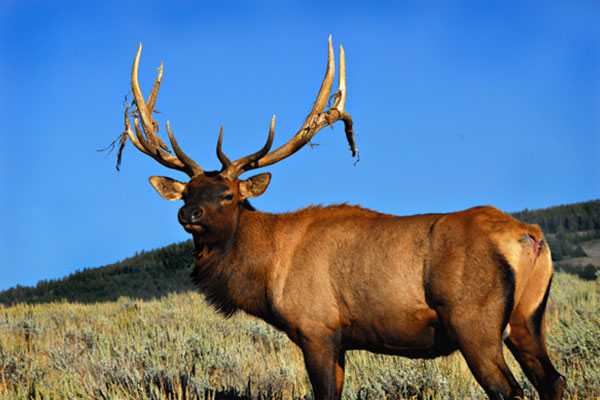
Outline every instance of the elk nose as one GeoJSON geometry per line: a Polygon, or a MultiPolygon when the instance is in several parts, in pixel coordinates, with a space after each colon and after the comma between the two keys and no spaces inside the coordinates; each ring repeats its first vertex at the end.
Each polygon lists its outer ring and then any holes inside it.
{"type": "Polygon", "coordinates": [[[193,207],[195,208],[182,207],[179,211],[178,216],[180,223],[185,224],[191,223],[192,224],[198,223],[202,219],[203,211],[202,207],[193,207]]]}
{"type": "Polygon", "coordinates": [[[203,214],[203,212],[202,208],[198,208],[200,207],[193,209],[191,212],[190,219],[192,223],[196,223],[200,221],[203,214]]]}

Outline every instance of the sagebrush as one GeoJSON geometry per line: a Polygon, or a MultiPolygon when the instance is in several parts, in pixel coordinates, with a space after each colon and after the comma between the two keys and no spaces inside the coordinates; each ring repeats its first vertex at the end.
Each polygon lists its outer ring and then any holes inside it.
{"type": "MultiPolygon", "coordinates": [[[[263,322],[240,313],[227,320],[215,313],[196,292],[174,294],[160,300],[144,301],[122,298],[115,302],[91,304],[55,303],[32,305],[0,306],[0,399],[10,399],[298,399],[311,398],[311,391],[300,351],[285,336],[263,322]]],[[[600,286],[595,282],[586,282],[567,274],[556,273],[547,314],[549,352],[557,368],[568,380],[567,397],[571,399],[600,398],[600,286]]],[[[485,398],[484,393],[474,380],[460,354],[428,361],[350,351],[348,355],[344,399],[434,399],[485,398]]],[[[533,396],[533,389],[514,360],[507,354],[510,368],[525,388],[528,396],[533,396]]]]}

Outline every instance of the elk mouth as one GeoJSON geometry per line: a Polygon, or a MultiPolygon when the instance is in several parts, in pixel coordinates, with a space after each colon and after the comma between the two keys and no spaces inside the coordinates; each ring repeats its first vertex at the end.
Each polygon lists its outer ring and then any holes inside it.
{"type": "Polygon", "coordinates": [[[191,233],[198,233],[204,230],[206,228],[198,221],[191,221],[190,219],[182,217],[183,216],[179,215],[179,223],[180,223],[186,232],[191,233]]]}
{"type": "Polygon", "coordinates": [[[188,232],[189,233],[198,233],[204,230],[204,226],[198,223],[185,222],[181,222],[182,227],[183,225],[184,230],[188,232]]]}

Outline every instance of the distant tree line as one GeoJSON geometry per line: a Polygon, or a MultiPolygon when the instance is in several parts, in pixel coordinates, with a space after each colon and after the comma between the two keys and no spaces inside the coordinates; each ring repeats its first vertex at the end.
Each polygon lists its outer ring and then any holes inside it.
{"type": "Polygon", "coordinates": [[[40,281],[35,287],[27,287],[19,286],[0,292],[0,303],[7,305],[23,302],[32,303],[41,303],[65,300],[71,302],[91,303],[105,301],[115,301],[121,296],[144,299],[158,298],[172,292],[183,292],[194,288],[189,277],[195,260],[193,242],[189,240],[184,242],[167,246],[156,250],[142,252],[132,257],[116,263],[98,268],[79,270],[61,279],[40,281]]]}
{"type": "MultiPolygon", "coordinates": [[[[194,289],[190,276],[194,261],[194,250],[192,240],[149,251],[144,251],[122,261],[102,267],[79,270],[61,279],[40,281],[36,286],[30,287],[19,286],[0,292],[0,304],[9,305],[22,302],[31,303],[41,303],[65,300],[71,302],[91,303],[116,300],[121,296],[143,299],[157,298],[172,292],[182,292],[194,289]]],[[[538,224],[542,228],[551,247],[554,261],[575,257],[585,257],[586,255],[580,244],[587,241],[600,238],[600,200],[531,211],[527,210],[511,214],[523,222],[538,224]]],[[[591,264],[582,268],[557,264],[557,268],[576,274],[585,279],[595,279],[597,267],[591,264]]]]}
{"type": "Polygon", "coordinates": [[[589,263],[583,266],[567,264],[555,264],[555,270],[566,272],[573,275],[576,275],[585,280],[597,280],[599,275],[600,269],[598,266],[589,263]]]}
{"type": "Polygon", "coordinates": [[[546,235],[551,234],[567,233],[591,231],[596,231],[600,230],[600,199],[591,201],[553,207],[545,209],[535,210],[526,210],[511,214],[522,222],[538,224],[546,235]]]}
{"type": "Polygon", "coordinates": [[[552,257],[554,261],[560,261],[568,258],[585,257],[586,253],[580,245],[581,243],[600,238],[600,200],[558,206],[540,210],[526,210],[511,214],[522,222],[538,224],[544,232],[552,251],[552,257]]]}

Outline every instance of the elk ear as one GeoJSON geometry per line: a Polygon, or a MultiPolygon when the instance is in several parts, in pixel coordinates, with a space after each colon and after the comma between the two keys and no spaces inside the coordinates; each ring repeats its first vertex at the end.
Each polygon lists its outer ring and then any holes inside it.
{"type": "Polygon", "coordinates": [[[271,179],[271,173],[262,173],[239,183],[239,193],[243,199],[248,198],[255,197],[259,196],[264,193],[271,179]]]}
{"type": "Polygon", "coordinates": [[[155,189],[164,199],[169,200],[178,200],[182,198],[182,193],[186,186],[186,184],[173,179],[167,177],[157,176],[153,176],[149,178],[151,184],[155,189]]]}

